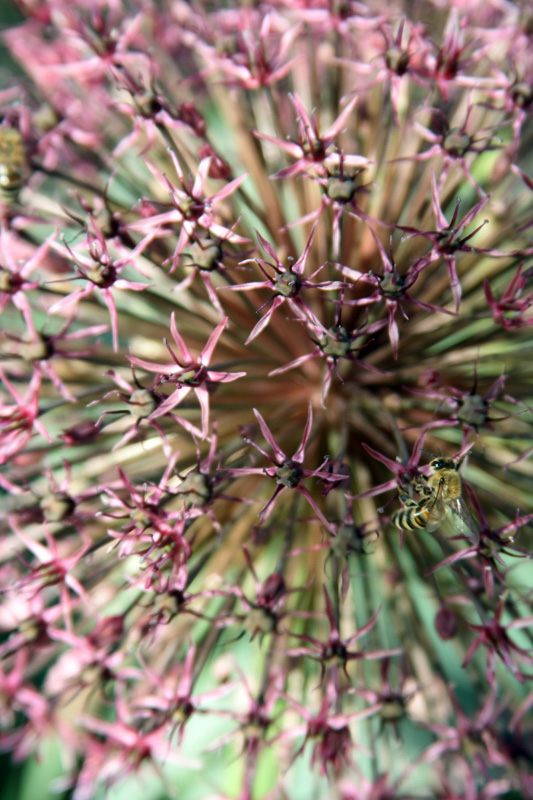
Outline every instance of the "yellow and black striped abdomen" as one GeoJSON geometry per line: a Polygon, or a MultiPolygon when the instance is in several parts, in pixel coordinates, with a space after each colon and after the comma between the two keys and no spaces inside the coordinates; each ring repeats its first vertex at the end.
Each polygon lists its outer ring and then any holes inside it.
{"type": "Polygon", "coordinates": [[[401,509],[394,514],[392,518],[393,524],[399,529],[415,531],[416,530],[422,530],[426,528],[430,512],[426,499],[419,503],[412,500],[408,500],[401,509]]]}
{"type": "Polygon", "coordinates": [[[16,201],[25,179],[27,165],[25,152],[21,134],[17,129],[9,127],[0,127],[0,201],[8,204],[16,201]]]}

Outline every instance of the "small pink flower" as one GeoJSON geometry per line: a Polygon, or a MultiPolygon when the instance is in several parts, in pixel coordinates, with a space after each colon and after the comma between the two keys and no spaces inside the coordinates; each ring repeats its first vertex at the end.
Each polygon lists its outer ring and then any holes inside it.
{"type": "Polygon", "coordinates": [[[335,281],[327,281],[320,283],[313,283],[312,278],[320,272],[325,265],[320,266],[307,277],[303,275],[311,252],[317,226],[316,222],[307,241],[304,251],[298,260],[286,267],[280,261],[272,245],[257,232],[257,236],[261,247],[270,257],[274,263],[261,259],[246,259],[242,264],[256,262],[267,280],[229,286],[223,288],[235,291],[253,291],[264,288],[273,292],[272,297],[262,306],[271,305],[266,313],[254,327],[244,344],[248,344],[256,338],[268,325],[275,311],[286,302],[302,321],[311,323],[322,329],[321,323],[301,295],[303,289],[325,291],[333,291],[342,287],[343,283],[335,281]],[[274,274],[270,275],[266,268],[273,270],[274,274]]]}
{"type": "Polygon", "coordinates": [[[175,365],[150,362],[136,357],[130,357],[130,362],[150,372],[159,374],[158,384],[175,383],[178,387],[147,417],[150,421],[166,414],[182,402],[192,389],[195,393],[202,409],[202,438],[206,438],[209,427],[209,396],[218,383],[227,383],[245,376],[246,372],[229,373],[210,369],[211,360],[217,344],[228,322],[227,317],[222,320],[213,331],[197,359],[195,360],[177,329],[173,311],[170,325],[172,334],[180,356],[175,355],[171,348],[166,344],[175,365]]]}
{"type": "Polygon", "coordinates": [[[39,389],[41,382],[41,375],[35,371],[24,395],[21,395],[0,367],[0,379],[16,403],[11,405],[7,402],[0,400],[0,465],[4,463],[21,451],[32,436],[34,430],[49,442],[53,442],[52,438],[38,418],[39,414],[39,389]]]}

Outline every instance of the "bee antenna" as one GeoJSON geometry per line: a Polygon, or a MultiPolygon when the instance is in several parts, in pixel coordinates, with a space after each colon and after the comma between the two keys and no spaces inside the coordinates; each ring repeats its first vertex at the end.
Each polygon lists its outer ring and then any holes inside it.
{"type": "Polygon", "coordinates": [[[419,452],[423,452],[432,456],[435,456],[435,453],[432,451],[428,450],[424,448],[419,448],[419,452]]]}

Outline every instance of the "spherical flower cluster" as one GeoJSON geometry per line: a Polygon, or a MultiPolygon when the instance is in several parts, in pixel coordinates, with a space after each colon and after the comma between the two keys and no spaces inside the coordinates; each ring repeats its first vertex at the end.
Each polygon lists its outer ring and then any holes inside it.
{"type": "Polygon", "coordinates": [[[197,0],[17,0],[19,21],[2,34],[13,65],[0,82],[0,484],[4,510],[0,543],[0,749],[26,768],[51,748],[62,758],[55,785],[77,800],[110,796],[122,785],[136,798],[157,780],[154,797],[348,800],[533,798],[531,709],[533,704],[532,522],[533,442],[533,17],[527,0],[368,0],[197,0]]]}

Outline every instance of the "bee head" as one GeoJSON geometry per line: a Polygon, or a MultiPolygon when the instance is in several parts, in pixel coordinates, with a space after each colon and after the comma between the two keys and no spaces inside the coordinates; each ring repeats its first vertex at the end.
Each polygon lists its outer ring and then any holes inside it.
{"type": "Polygon", "coordinates": [[[453,460],[448,458],[439,457],[439,458],[434,459],[430,462],[430,466],[433,472],[438,472],[444,470],[453,469],[457,469],[457,466],[453,460]]]}

